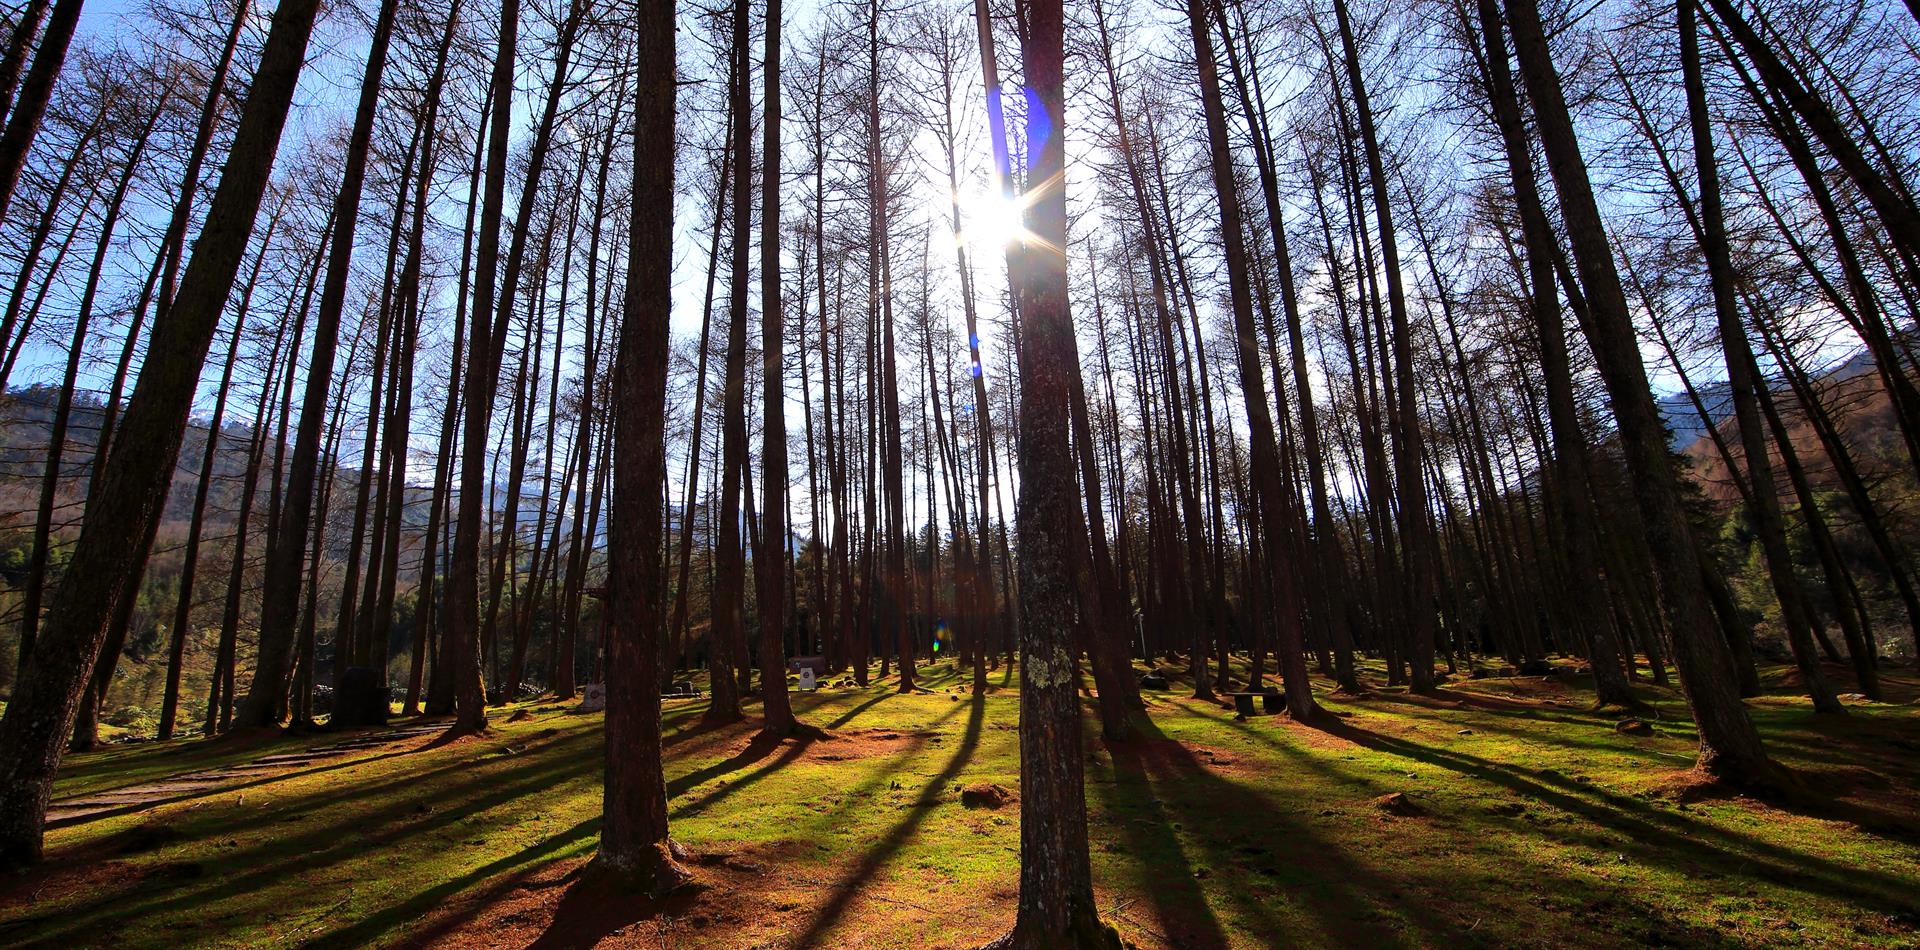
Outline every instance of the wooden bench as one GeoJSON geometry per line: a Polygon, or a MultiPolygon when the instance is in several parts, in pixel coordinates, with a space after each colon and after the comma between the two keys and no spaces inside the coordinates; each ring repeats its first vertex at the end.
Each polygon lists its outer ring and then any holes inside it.
{"type": "Polygon", "coordinates": [[[1261,699],[1264,711],[1269,714],[1276,714],[1284,710],[1284,696],[1277,691],[1237,691],[1226,694],[1234,698],[1236,710],[1240,715],[1250,717],[1256,715],[1254,700],[1257,697],[1261,699]]]}

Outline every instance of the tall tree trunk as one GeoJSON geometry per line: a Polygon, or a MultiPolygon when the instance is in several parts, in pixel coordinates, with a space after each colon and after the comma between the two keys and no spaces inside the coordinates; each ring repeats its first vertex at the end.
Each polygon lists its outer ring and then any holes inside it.
{"type": "MultiPolygon", "coordinates": [[[[503,0],[498,40],[491,76],[493,115],[489,135],[466,369],[462,382],[464,406],[461,471],[453,545],[444,595],[445,649],[454,686],[455,731],[470,732],[486,730],[485,689],[479,657],[478,580],[483,513],[487,505],[489,460],[486,452],[498,372],[491,316],[494,307],[510,135],[520,0],[503,0]]],[[[534,196],[529,191],[522,200],[530,204],[534,196]]]]}
{"type": "MultiPolygon", "coordinates": [[[[397,0],[383,0],[370,46],[340,189],[334,201],[332,242],[326,278],[322,290],[299,425],[295,437],[286,490],[287,505],[275,532],[282,539],[304,539],[309,531],[319,448],[350,270],[373,123],[397,8],[397,0]]],[[[276,726],[287,692],[293,657],[303,543],[298,540],[274,545],[265,576],[256,672],[238,717],[242,727],[276,726]]]]}
{"type": "Polygon", "coordinates": [[[879,23],[882,17],[877,0],[870,0],[867,12],[867,46],[866,117],[868,136],[869,221],[878,276],[881,343],[877,393],[881,475],[886,505],[886,557],[879,593],[883,630],[892,634],[899,668],[898,691],[904,693],[914,690],[914,653],[911,629],[905,616],[909,594],[906,564],[906,546],[903,441],[900,419],[891,262],[890,170],[885,152],[881,107],[879,23]]]}
{"type": "Polygon", "coordinates": [[[189,629],[199,551],[208,496],[215,474],[226,408],[240,342],[244,335],[251,298],[278,222],[277,217],[270,221],[251,272],[243,289],[228,350],[225,359],[199,468],[193,508],[183,551],[178,594],[168,634],[167,665],[158,733],[160,740],[172,739],[174,732],[187,633],[189,629]]]}
{"type": "MultiPolygon", "coordinates": [[[[571,70],[573,48],[584,13],[581,0],[570,2],[558,34],[553,74],[547,86],[544,104],[526,160],[526,167],[493,320],[483,348],[476,323],[473,353],[487,357],[480,365],[469,362],[469,378],[475,365],[483,367],[487,388],[483,395],[468,387],[469,439],[475,431],[471,421],[476,415],[490,424],[494,384],[498,378],[507,334],[515,308],[528,239],[561,97],[571,70]]],[[[522,416],[530,399],[524,395],[518,382],[508,435],[509,465],[506,505],[495,542],[501,550],[493,561],[484,620],[477,633],[480,643],[494,645],[498,612],[507,582],[506,569],[517,557],[516,522],[529,439],[518,428],[531,420],[522,416]]],[[[512,95],[511,61],[503,32],[501,55],[507,61],[508,75],[494,74],[496,103],[512,95]]],[[[484,728],[484,712],[463,714],[462,729],[484,728]]],[[[500,683],[499,702],[510,701],[518,693],[519,682],[500,683]]],[[[497,257],[497,234],[485,230],[484,216],[480,267],[486,268],[486,240],[494,239],[497,257]]],[[[494,163],[505,157],[489,154],[489,199],[492,195],[494,163]]],[[[527,316],[530,327],[539,319],[539,293],[527,316]]],[[[495,126],[493,147],[505,150],[507,143],[495,126]]],[[[543,247],[535,272],[544,274],[547,252],[543,247]]],[[[476,291],[475,321],[486,317],[476,291]]],[[[474,524],[477,574],[477,517],[474,524]]],[[[483,446],[487,430],[481,427],[479,437],[483,446]]],[[[519,376],[525,377],[524,353],[519,376]]],[[[501,111],[500,117],[510,116],[510,109],[501,111]]],[[[549,247],[552,230],[545,231],[549,247]]],[[[488,293],[487,303],[496,303],[488,293]]],[[[449,594],[456,594],[450,582],[449,594]]],[[[478,698],[485,700],[484,688],[478,698]]]]}
{"type": "MultiPolygon", "coordinates": [[[[677,555],[678,573],[669,628],[670,661],[677,661],[686,638],[691,590],[692,543],[698,503],[704,427],[706,419],[707,367],[711,350],[710,340],[719,250],[730,192],[734,137],[729,124],[721,147],[722,153],[715,185],[712,225],[707,255],[705,289],[702,301],[701,324],[696,362],[691,432],[688,441],[687,473],[681,513],[677,555]]],[[[710,539],[713,514],[709,509],[710,539]]],[[[709,643],[713,642],[710,616],[709,643]]]]}
{"type": "Polygon", "coordinates": [[[1882,695],[1869,615],[1862,604],[1856,611],[1858,591],[1841,558],[1823,513],[1819,509],[1817,497],[1792,444],[1790,431],[1783,422],[1767,387],[1762,386],[1756,394],[1795,491],[1808,532],[1828,583],[1836,617],[1841,626],[1856,679],[1856,689],[1870,700],[1879,702],[1882,695]]]}
{"type": "Polygon", "coordinates": [[[174,306],[155,324],[146,362],[101,479],[99,501],[69,563],[68,580],[57,593],[31,662],[37,674],[18,684],[0,724],[0,866],[36,862],[41,855],[43,822],[62,743],[70,732],[80,696],[106,638],[108,622],[122,600],[135,596],[128,583],[146,549],[142,542],[158,521],[202,366],[250,236],[304,58],[317,7],[315,0],[284,0],[275,11],[261,60],[205,225],[174,306]]]}
{"type": "MultiPolygon", "coordinates": [[[[459,22],[460,2],[456,0],[450,5],[432,75],[424,93],[427,108],[421,173],[414,180],[414,222],[398,297],[400,307],[409,309],[409,338],[403,350],[407,381],[401,397],[407,414],[388,433],[398,432],[396,453],[387,463],[395,483],[395,497],[388,515],[397,528],[404,507],[406,438],[412,406],[412,377],[420,316],[420,291],[424,232],[428,214],[428,196],[434,175],[440,100],[448,65],[448,53],[459,22]]],[[[451,449],[452,411],[442,423],[433,481],[428,495],[429,515],[422,539],[422,552],[415,590],[414,633],[403,715],[418,714],[428,649],[438,613],[434,606],[436,551],[451,449]]],[[[381,637],[391,622],[398,558],[398,544],[391,547],[375,625],[381,637]]],[[[457,392],[461,328],[456,320],[453,365],[450,393],[457,392]]]]}
{"type": "MultiPolygon", "coordinates": [[[[1241,15],[1242,36],[1247,42],[1248,71],[1252,76],[1253,97],[1248,97],[1236,63],[1235,70],[1250,127],[1254,130],[1254,145],[1275,255],[1274,272],[1279,281],[1298,410],[1302,453],[1306,461],[1312,520],[1307,541],[1316,551],[1313,572],[1323,591],[1321,610],[1332,641],[1334,677],[1340,688],[1355,692],[1360,688],[1353,668],[1350,582],[1328,498],[1329,492],[1320,428],[1307,361],[1298,294],[1279,195],[1273,150],[1255,48],[1241,15]]],[[[1276,389],[1282,386],[1276,369],[1276,389]]]]}
{"type": "Polygon", "coordinates": [[[761,224],[762,356],[763,415],[762,424],[762,547],[757,560],[760,676],[763,705],[762,734],[779,737],[793,732],[796,723],[788,700],[784,643],[786,617],[785,588],[788,563],[787,490],[789,477],[785,415],[783,317],[780,278],[780,106],[781,0],[767,0],[765,19],[761,224]]]}
{"type": "Polygon", "coordinates": [[[1673,642],[1673,649],[1699,733],[1697,768],[1738,785],[1752,787],[1777,783],[1780,773],[1767,754],[1738,694],[1726,643],[1714,632],[1699,572],[1698,553],[1679,498],[1678,482],[1667,453],[1666,431],[1651,394],[1625,298],[1542,23],[1534,0],[1507,0],[1506,9],[1517,53],[1590,307],[1589,341],[1609,391],[1673,642]]]}
{"type": "MultiPolygon", "coordinates": [[[[84,0],[56,0],[32,61],[21,83],[18,99],[14,101],[4,129],[0,134],[0,219],[5,216],[52,94],[54,85],[60,73],[83,8],[84,0]]],[[[32,18],[39,19],[37,9],[32,18]]]]}
{"type": "Polygon", "coordinates": [[[1587,441],[1579,423],[1566,336],[1553,267],[1555,237],[1543,206],[1511,76],[1507,46],[1496,0],[1478,0],[1479,27],[1485,44],[1484,73],[1495,119],[1500,131],[1527,249],[1532,313],[1539,336],[1540,357],[1545,383],[1558,486],[1559,516],[1565,527],[1565,554],[1572,576],[1567,590],[1570,616],[1590,627],[1591,657],[1598,704],[1638,707],[1621,665],[1619,649],[1604,621],[1593,583],[1599,576],[1597,514],[1593,507],[1587,441]]]}
{"type": "Polygon", "coordinates": [[[743,613],[745,558],[740,497],[746,462],[745,361],[751,222],[752,138],[749,0],[734,0],[731,43],[734,60],[729,95],[733,151],[728,339],[723,371],[721,417],[722,429],[715,581],[710,591],[710,671],[712,699],[706,715],[712,722],[740,719],[740,690],[734,670],[744,661],[743,613]]]}
{"type": "Polygon", "coordinates": [[[1068,245],[1064,168],[1063,11],[1059,0],[1035,0],[1027,5],[1023,37],[1024,81],[1031,97],[1027,131],[1033,191],[1024,196],[1026,227],[1033,237],[1013,254],[1010,278],[1025,339],[1018,358],[1021,378],[1019,539],[1020,547],[1023,685],[1021,693],[1021,850],[1018,913],[1012,930],[989,946],[1001,948],[1119,947],[1119,937],[1098,920],[1089,862],[1080,713],[1073,668],[1074,578],[1078,498],[1068,420],[1071,397],[1068,370],[1077,357],[1069,305],[1065,249],[1068,245]]]}
{"type": "Polygon", "coordinates": [[[623,323],[615,355],[613,415],[616,486],[610,528],[607,743],[601,842],[595,862],[657,895],[682,885],[690,876],[674,862],[668,828],[659,728],[660,642],[664,631],[661,511],[665,478],[665,410],[672,275],[675,70],[674,4],[669,0],[645,0],[637,5],[634,27],[637,61],[659,67],[638,74],[634,99],[634,176],[623,323]]]}
{"type": "MultiPolygon", "coordinates": [[[[1213,186],[1219,206],[1240,379],[1248,420],[1252,481],[1260,511],[1265,549],[1276,554],[1289,548],[1283,513],[1288,510],[1273,424],[1260,357],[1248,275],[1242,216],[1217,68],[1209,35],[1205,0],[1187,0],[1187,19],[1197,65],[1206,124],[1213,186]]],[[[1288,711],[1295,720],[1305,721],[1317,713],[1309,683],[1299,597],[1290,568],[1279,556],[1268,557],[1279,631],[1276,647],[1288,711]]]]}
{"type": "MultiPolygon", "coordinates": [[[[601,355],[600,331],[605,321],[605,309],[597,292],[598,269],[609,171],[614,150],[620,105],[609,118],[598,164],[587,257],[586,328],[583,334],[581,401],[575,438],[580,454],[568,557],[568,571],[563,593],[554,659],[553,687],[556,699],[572,699],[576,689],[575,673],[580,604],[587,564],[583,549],[594,529],[585,518],[590,477],[596,487],[599,481],[593,474],[596,457],[592,448],[602,435],[592,425],[599,408],[596,396],[601,355]]],[[[625,103],[625,83],[620,84],[616,103],[625,103]]]]}
{"type": "Polygon", "coordinates": [[[1753,511],[1766,565],[1780,606],[1790,646],[1815,709],[1828,714],[1846,714],[1825,674],[1811,637],[1812,621],[1789,549],[1757,394],[1763,383],[1740,317],[1719,186],[1719,177],[1700,58],[1694,0],[1678,0],[1677,17],[1682,69],[1700,193],[1700,242],[1707,265],[1720,337],[1752,493],[1753,511]]]}
{"type": "Polygon", "coordinates": [[[1411,349],[1411,336],[1393,215],[1378,135],[1345,0],[1334,0],[1333,4],[1366,161],[1373,200],[1392,334],[1392,356],[1398,399],[1388,414],[1399,435],[1395,454],[1396,488],[1408,604],[1407,613],[1412,690],[1429,693],[1433,687],[1434,629],[1434,548],[1421,460],[1424,450],[1411,349]]]}

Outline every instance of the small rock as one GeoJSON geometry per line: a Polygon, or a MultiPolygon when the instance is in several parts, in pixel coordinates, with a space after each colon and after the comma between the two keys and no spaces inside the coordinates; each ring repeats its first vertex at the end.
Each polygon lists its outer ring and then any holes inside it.
{"type": "Polygon", "coordinates": [[[1011,801],[1013,797],[1011,792],[1003,786],[986,783],[976,783],[963,789],[960,796],[961,803],[968,808],[978,808],[999,809],[1011,801]]]}
{"type": "Polygon", "coordinates": [[[1371,804],[1376,808],[1388,814],[1404,817],[1418,817],[1426,814],[1426,810],[1403,792],[1393,792],[1371,800],[1371,804]]]}

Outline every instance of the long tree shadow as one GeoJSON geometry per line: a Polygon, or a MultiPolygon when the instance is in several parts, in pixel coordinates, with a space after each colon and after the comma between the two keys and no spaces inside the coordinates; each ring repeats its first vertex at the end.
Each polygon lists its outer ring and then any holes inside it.
{"type": "MultiPolygon", "coordinates": [[[[591,945],[608,934],[641,922],[671,917],[696,899],[687,891],[659,900],[638,896],[597,875],[585,874],[581,868],[569,874],[564,883],[568,888],[547,928],[533,947],[569,947],[591,945]]],[[[832,740],[804,734],[784,740],[757,735],[735,755],[668,781],[668,797],[675,798],[713,779],[736,772],[762,760],[776,747],[786,747],[779,757],[750,774],[688,802],[681,803],[672,812],[676,821],[705,810],[731,795],[769,777],[805,753],[812,742],[832,740]]],[[[874,697],[835,721],[838,726],[852,719],[860,711],[896,694],[890,692],[874,697]]],[[[815,702],[799,712],[815,710],[825,702],[815,702]]],[[[936,722],[954,714],[950,711],[937,718],[936,722]]]]}
{"type": "MultiPolygon", "coordinates": [[[[1322,931],[1336,944],[1382,945],[1383,938],[1362,940],[1358,937],[1376,916],[1367,905],[1368,899],[1404,912],[1390,923],[1417,935],[1395,941],[1420,945],[1474,945],[1501,937],[1474,933],[1486,915],[1539,915],[1547,900],[1584,909],[1623,907],[1616,887],[1597,885],[1544,866],[1530,866],[1517,877],[1499,876],[1511,885],[1501,891],[1516,899],[1531,889],[1533,897],[1524,905],[1497,898],[1490,904],[1469,907],[1454,900],[1450,877],[1434,875],[1435,868],[1418,860],[1393,863],[1391,872],[1377,872],[1340,856],[1346,847],[1292,823],[1283,832],[1286,840],[1305,843],[1294,850],[1295,870],[1323,888],[1330,879],[1348,884],[1333,896],[1347,906],[1338,916],[1327,912],[1340,904],[1333,901],[1313,900],[1298,904],[1318,917],[1322,931]],[[1465,924],[1468,914],[1478,914],[1470,927],[1465,924]]],[[[1628,902],[1634,924],[1649,924],[1652,929],[1627,936],[1632,941],[1672,942],[1675,938],[1693,946],[1733,948],[1740,945],[1725,934],[1692,926],[1651,904],[1628,902]]],[[[1247,723],[1224,720],[1224,724],[1289,757],[1295,765],[1316,773],[1333,788],[1348,787],[1371,796],[1374,783],[1304,749],[1284,743],[1247,723]]],[[[1230,810],[1237,814],[1261,807],[1263,815],[1284,815],[1283,805],[1267,795],[1222,779],[1216,780],[1240,789],[1241,801],[1230,810]]],[[[1406,845],[1411,855],[1432,853],[1432,846],[1419,843],[1423,839],[1446,838],[1437,831],[1450,820],[1441,815],[1433,832],[1417,831],[1406,845]]],[[[1614,846],[1598,839],[1589,843],[1596,848],[1614,846]]]]}
{"type": "MultiPolygon", "coordinates": [[[[1237,885],[1227,880],[1214,890],[1228,898],[1254,928],[1283,944],[1290,926],[1255,892],[1265,886],[1253,882],[1271,876],[1317,892],[1311,898],[1290,903],[1315,918],[1317,930],[1338,943],[1385,947],[1407,941],[1375,921],[1374,904],[1398,904],[1399,889],[1369,869],[1346,858],[1338,844],[1321,840],[1300,821],[1288,819],[1288,806],[1215,772],[1184,744],[1163,734],[1157,722],[1147,721],[1132,748],[1114,748],[1116,768],[1130,756],[1136,758],[1170,819],[1177,819],[1180,826],[1211,830],[1192,837],[1217,869],[1233,869],[1248,879],[1237,885]],[[1231,833],[1222,824],[1231,815],[1231,833]],[[1272,853],[1284,845],[1285,854],[1272,853]]],[[[1410,926],[1437,929],[1421,942],[1451,944],[1454,930],[1416,913],[1396,918],[1410,926]]]]}
{"type": "MultiPolygon", "coordinates": [[[[1472,725],[1479,732],[1523,741],[1533,745],[1545,745],[1583,754],[1615,754],[1637,758],[1650,765],[1671,754],[1633,744],[1614,729],[1614,718],[1596,714],[1586,716],[1541,714],[1526,707],[1471,706],[1472,716],[1449,717],[1444,714],[1448,707],[1416,702],[1403,702],[1402,696],[1388,702],[1400,708],[1389,710],[1376,708],[1364,700],[1344,699],[1347,704],[1421,725],[1452,732],[1462,724],[1472,725]],[[1508,723],[1513,717],[1551,727],[1570,726],[1584,731],[1585,737],[1517,727],[1508,723]]],[[[1691,722],[1662,721],[1662,728],[1668,738],[1693,741],[1691,722]]]]}
{"type": "Polygon", "coordinates": [[[898,695],[896,692],[888,691],[875,696],[849,709],[829,723],[826,728],[831,729],[841,728],[851,722],[861,714],[881,702],[898,695]]]}
{"type": "Polygon", "coordinates": [[[552,918],[542,934],[528,946],[528,950],[570,950],[597,945],[602,938],[649,920],[671,919],[684,913],[701,898],[698,888],[683,888],[663,898],[651,898],[637,895],[610,877],[588,872],[585,864],[569,874],[563,883],[566,887],[552,918]]]}
{"type": "MultiPolygon", "coordinates": [[[[773,747],[783,744],[787,747],[779,757],[737,780],[718,787],[697,798],[679,805],[672,810],[671,817],[678,820],[700,813],[731,796],[764,780],[803,755],[812,742],[833,740],[818,738],[804,732],[793,737],[777,742],[756,737],[755,742],[767,741],[768,745],[753,758],[736,764],[723,772],[716,772],[695,782],[669,781],[669,793],[676,796],[692,790],[705,781],[744,767],[764,757],[773,747]]],[[[916,751],[926,740],[925,735],[916,735],[904,751],[916,751]]],[[[958,707],[938,715],[929,725],[935,725],[955,715],[958,707]]],[[[756,752],[751,745],[736,759],[756,752]]],[[[898,694],[889,693],[879,698],[898,694]]]]}
{"type": "MultiPolygon", "coordinates": [[[[87,944],[87,934],[111,933],[135,917],[187,911],[280,884],[303,874],[319,871],[483,813],[524,796],[546,792],[585,775],[600,764],[592,756],[551,755],[503,769],[480,780],[414,800],[410,811],[392,808],[379,830],[368,830],[366,816],[358,812],[341,815],[337,821],[310,827],[302,833],[282,836],[222,856],[217,863],[238,871],[186,877],[138,878],[86,904],[62,910],[56,923],[67,925],[39,936],[47,946],[87,944]]],[[[295,800],[281,815],[307,813],[306,804],[335,796],[317,795],[295,800]]],[[[457,767],[473,768],[473,763],[460,763],[457,767]]],[[[356,797],[350,789],[344,797],[356,797]]]]}
{"type": "MultiPolygon", "coordinates": [[[[1164,936],[1172,946],[1209,950],[1225,950],[1231,943],[1195,878],[1193,865],[1166,815],[1163,802],[1155,796],[1152,774],[1158,766],[1150,765],[1142,740],[1123,744],[1107,743],[1115,772],[1111,784],[1088,778],[1124,837],[1130,854],[1157,878],[1143,881],[1142,888],[1152,902],[1164,936]]],[[[1148,722],[1140,727],[1156,736],[1159,731],[1148,722]]]]}
{"type": "Polygon", "coordinates": [[[1373,732],[1345,720],[1316,722],[1313,727],[1368,749],[1385,752],[1483,781],[1582,817],[1602,827],[1627,833],[1640,859],[1691,873],[1691,862],[1703,857],[1730,867],[1758,866],[1761,870],[1755,875],[1898,915],[1909,915],[1919,905],[1901,880],[1855,864],[1844,864],[1756,839],[1708,822],[1690,820],[1663,812],[1644,800],[1608,791],[1549,770],[1529,771],[1462,752],[1425,746],[1373,732]]]}
{"type": "MultiPolygon", "coordinates": [[[[219,831],[228,834],[253,830],[282,822],[289,811],[308,812],[433,784],[436,780],[471,771],[475,767],[472,761],[460,760],[417,772],[390,774],[377,781],[364,783],[342,782],[322,790],[305,793],[291,800],[292,808],[271,810],[257,809],[246,817],[228,817],[219,822],[219,831]]],[[[370,757],[289,773],[283,773],[244,784],[204,791],[201,797],[244,791],[296,779],[374,763],[404,754],[404,750],[392,754],[370,757]]],[[[544,736],[536,734],[517,751],[513,758],[536,762],[549,754],[562,754],[563,749],[597,737],[597,733],[578,732],[544,736]]],[[[457,791],[449,791],[428,800],[433,801],[454,796],[457,791]]]]}
{"type": "MultiPolygon", "coordinates": [[[[397,722],[391,726],[330,733],[296,733],[286,730],[257,729],[174,743],[124,752],[113,750],[95,753],[83,762],[65,761],[58,777],[62,784],[85,781],[106,771],[131,776],[121,783],[63,793],[53,804],[120,794],[145,786],[163,784],[183,776],[243,769],[269,756],[348,757],[373,745],[341,750],[340,745],[386,736],[392,744],[427,735],[424,731],[397,735],[406,726],[397,722]]],[[[338,762],[312,770],[298,770],[296,765],[259,779],[273,780],[370,760],[369,757],[338,762]]],[[[210,794],[240,786],[228,786],[199,793],[210,794]]],[[[412,746],[401,752],[419,751],[431,745],[412,746]]],[[[184,799],[175,798],[154,804],[163,804],[184,799]]]]}
{"type": "Polygon", "coordinates": [[[972,758],[981,738],[985,707],[984,697],[974,696],[969,701],[969,714],[962,740],[944,766],[923,788],[920,794],[907,809],[907,814],[862,856],[859,862],[835,884],[831,898],[814,915],[804,930],[788,945],[796,948],[815,947],[860,892],[863,885],[906,844],[938,801],[940,795],[972,758]]]}
{"type": "MultiPolygon", "coordinates": [[[[329,933],[306,945],[317,950],[369,946],[394,929],[428,914],[468,888],[515,868],[525,866],[528,873],[556,857],[569,846],[586,841],[598,835],[602,818],[596,816],[531,847],[500,858],[422,891],[407,900],[377,912],[347,927],[329,933]]],[[[403,943],[414,946],[429,946],[472,917],[470,913],[442,916],[407,935],[403,943]]],[[[466,902],[476,910],[485,908],[492,900],[518,886],[525,873],[504,877],[485,888],[481,893],[467,896],[466,902]]]]}
{"type": "MultiPolygon", "coordinates": [[[[355,946],[428,911],[470,887],[520,865],[522,873],[501,878],[463,901],[472,909],[464,913],[446,915],[408,936],[408,944],[427,945],[458,928],[487,906],[491,899],[520,885],[521,880],[557,858],[564,849],[598,834],[602,819],[597,816],[526,851],[500,859],[474,871],[435,886],[357,926],[328,937],[326,946],[355,946]]],[[[550,927],[534,945],[552,947],[590,945],[613,930],[678,909],[695,900],[691,891],[660,901],[641,901],[575,869],[560,883],[568,887],[550,927]]],[[[667,794],[671,799],[711,779],[739,770],[766,758],[782,741],[757,735],[732,756],[668,781],[667,794]]],[[[673,736],[681,741],[719,729],[737,727],[738,723],[712,724],[696,718],[673,736]]],[[[786,741],[788,748],[779,761],[759,774],[769,774],[802,753],[813,738],[797,737],[786,741]]],[[[808,711],[819,704],[801,704],[800,712],[808,711]]]]}
{"type": "Polygon", "coordinates": [[[710,780],[745,768],[766,758],[773,750],[787,744],[787,749],[773,767],[760,773],[771,772],[802,754],[813,739],[805,734],[786,740],[756,732],[746,745],[730,756],[667,781],[667,798],[674,798],[710,780]]]}

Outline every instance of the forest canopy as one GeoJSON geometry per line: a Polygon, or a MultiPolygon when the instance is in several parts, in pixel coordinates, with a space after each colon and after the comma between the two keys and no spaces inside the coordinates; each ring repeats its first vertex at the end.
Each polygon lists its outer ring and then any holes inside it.
{"type": "MultiPolygon", "coordinates": [[[[670,0],[26,0],[0,17],[0,867],[59,881],[103,835],[166,826],[167,783],[212,802],[248,771],[300,788],[290,769],[399,742],[429,758],[462,748],[599,749],[566,880],[635,896],[633,920],[722,906],[754,864],[670,835],[690,807],[702,835],[792,823],[749,792],[713,827],[690,792],[757,762],[917,761],[947,715],[968,718],[963,749],[908,808],[1018,811],[975,830],[1005,850],[984,917],[927,939],[1010,947],[1285,944],[1259,888],[1222,923],[1201,892],[1141,926],[1107,888],[1119,852],[1160,873],[1183,843],[1114,838],[1139,795],[1173,782],[1194,808],[1287,815],[1345,785],[1275,777],[1291,756],[1401,757],[1484,783],[1506,763],[1593,746],[1634,796],[1729,800],[1843,823],[1846,845],[1877,866],[1912,851],[1913,748],[1920,571],[1920,325],[1920,3],[1776,0],[1161,0],[821,0],[677,4],[670,0]],[[1476,745],[1472,755],[1421,746],[1421,724],[1476,745]]],[[[329,918],[338,943],[434,941],[379,902],[329,918]]],[[[1920,914],[1897,877],[1874,882],[1899,898],[1847,896],[1893,946],[1920,914]]],[[[1689,908],[1659,938],[1770,943],[1751,920],[1716,925],[1689,908]]],[[[840,941],[847,886],[759,916],[820,907],[798,944],[840,941]]],[[[116,928],[76,883],[56,899],[83,944],[116,928]]],[[[1442,821],[1450,790],[1421,801],[1392,790],[1369,806],[1396,821],[1442,821]]],[[[1868,926],[1805,887],[1781,899],[1835,934],[1868,926]]],[[[54,926],[0,883],[0,941],[54,926]]],[[[1621,794],[1568,810],[1606,835],[1632,828],[1621,794]]],[[[886,878],[919,820],[845,879],[886,878]]],[[[549,938],[599,940],[556,895],[549,938]]],[[[1369,942],[1357,910],[1318,931],[1329,943],[1369,942]]],[[[292,934],[205,933],[207,942],[301,942],[292,934]]],[[[1683,884],[1641,881],[1660,901],[1689,906],[1683,884]]],[[[717,946],[773,937],[734,921],[717,946]]],[[[1525,782],[1529,803],[1573,794],[1525,782]]]]}

